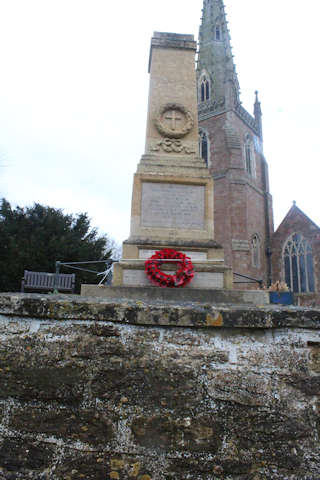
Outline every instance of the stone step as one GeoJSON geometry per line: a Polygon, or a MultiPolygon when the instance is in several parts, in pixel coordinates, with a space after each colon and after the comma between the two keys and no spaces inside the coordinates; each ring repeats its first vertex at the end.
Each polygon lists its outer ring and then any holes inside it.
{"type": "Polygon", "coordinates": [[[234,290],[218,289],[214,290],[210,289],[161,288],[156,286],[140,287],[120,286],[116,287],[110,286],[102,286],[85,284],[81,286],[81,295],[89,297],[98,297],[112,299],[124,299],[149,302],[159,301],[162,302],[190,303],[195,302],[203,304],[238,304],[264,305],[269,304],[269,293],[262,290],[234,290]]]}

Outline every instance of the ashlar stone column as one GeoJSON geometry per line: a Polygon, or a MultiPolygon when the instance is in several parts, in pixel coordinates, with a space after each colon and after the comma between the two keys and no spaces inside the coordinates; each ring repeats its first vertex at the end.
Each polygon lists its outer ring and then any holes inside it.
{"type": "Polygon", "coordinates": [[[149,63],[150,83],[145,152],[138,166],[133,185],[130,238],[123,243],[123,258],[115,268],[113,285],[150,285],[144,273],[144,261],[157,250],[164,248],[173,248],[188,254],[194,263],[196,272],[194,279],[187,288],[231,288],[231,270],[224,266],[223,248],[214,241],[213,194],[213,180],[204,161],[199,156],[195,58],[196,44],[193,35],[186,35],[155,32],[151,42],[150,59],[149,63]]]}

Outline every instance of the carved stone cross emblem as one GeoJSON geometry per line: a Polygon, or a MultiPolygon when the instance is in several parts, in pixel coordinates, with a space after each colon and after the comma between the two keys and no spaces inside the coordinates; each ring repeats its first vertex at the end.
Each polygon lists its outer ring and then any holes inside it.
{"type": "Polygon", "coordinates": [[[187,135],[192,129],[194,125],[193,118],[191,112],[182,105],[175,103],[169,103],[162,106],[157,116],[154,121],[156,127],[160,134],[167,138],[181,138],[187,135]]]}
{"type": "Polygon", "coordinates": [[[182,118],[179,114],[178,110],[170,110],[166,116],[165,117],[166,120],[171,120],[171,130],[176,130],[177,124],[176,122],[182,120],[182,118]]]}

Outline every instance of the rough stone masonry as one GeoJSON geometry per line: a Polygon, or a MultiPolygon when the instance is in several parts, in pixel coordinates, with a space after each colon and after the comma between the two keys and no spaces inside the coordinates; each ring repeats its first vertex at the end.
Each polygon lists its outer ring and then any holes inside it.
{"type": "Polygon", "coordinates": [[[77,297],[12,294],[0,294],[0,479],[101,480],[201,480],[279,480],[320,480],[320,310],[307,310],[299,307],[237,306],[202,304],[154,303],[77,297]]]}

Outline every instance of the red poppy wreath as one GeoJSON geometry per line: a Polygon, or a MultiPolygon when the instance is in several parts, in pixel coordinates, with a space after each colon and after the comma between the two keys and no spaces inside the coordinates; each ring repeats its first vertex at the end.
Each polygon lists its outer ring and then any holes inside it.
{"type": "Polygon", "coordinates": [[[184,287],[190,282],[191,282],[194,276],[194,268],[190,258],[184,254],[173,249],[162,249],[164,250],[156,251],[145,263],[145,272],[150,281],[155,285],[166,288],[166,287],[173,288],[184,287]],[[170,263],[177,264],[177,270],[175,274],[171,275],[164,272],[161,269],[163,263],[170,263]]]}

